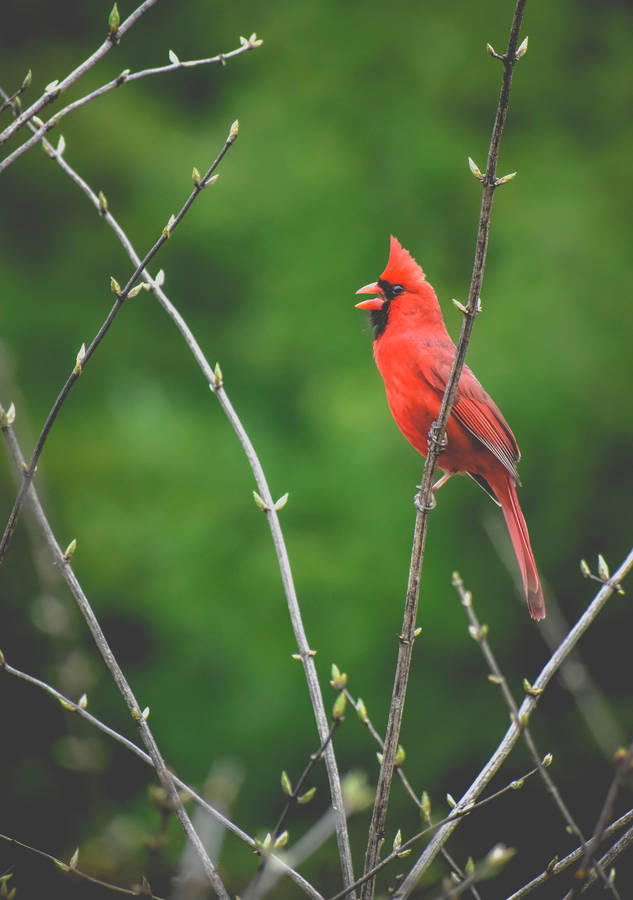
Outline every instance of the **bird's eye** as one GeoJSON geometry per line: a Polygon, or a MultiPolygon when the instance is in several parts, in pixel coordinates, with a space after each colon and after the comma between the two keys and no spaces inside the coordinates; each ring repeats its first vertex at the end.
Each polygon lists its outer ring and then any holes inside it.
{"type": "Polygon", "coordinates": [[[395,284],[397,285],[393,285],[391,291],[393,296],[396,296],[402,293],[404,290],[403,286],[399,284],[395,284]]]}

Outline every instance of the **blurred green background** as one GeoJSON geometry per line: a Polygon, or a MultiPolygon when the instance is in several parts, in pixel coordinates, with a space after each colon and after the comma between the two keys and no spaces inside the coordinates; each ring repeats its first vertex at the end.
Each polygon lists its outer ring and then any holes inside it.
{"type": "MultiPolygon", "coordinates": [[[[227,390],[261,457],[274,496],[291,492],[282,520],[308,635],[330,708],[329,665],[336,661],[383,731],[391,690],[414,522],[412,499],[423,463],[394,427],[371,355],[371,331],[353,293],[385,268],[391,232],[415,255],[435,287],[453,336],[461,323],[450,299],[467,296],[480,199],[466,156],[484,166],[502,70],[484,48],[504,49],[514,3],[333,2],[161,0],[66,96],[69,101],[129,69],[166,64],[169,47],[184,61],[230,50],[255,29],[264,46],[229,62],[136,81],[85,106],[62,122],[68,160],[108,204],[142,256],[191,189],[191,166],[206,170],[236,117],[242,128],[213,188],[203,194],[152,266],[166,272],[165,290],[184,315],[212,363],[220,359],[227,390]]],[[[243,779],[231,816],[249,832],[261,835],[273,826],[281,807],[280,770],[296,779],[318,742],[266,522],[252,501],[253,478],[234,435],[177,331],[151,296],[144,294],[127,304],[63,408],[42,456],[37,483],[61,546],[77,537],[76,571],[143,705],[167,760],[185,780],[200,786],[217,762],[233,760],[243,779]]],[[[482,302],[468,361],[504,412],[523,450],[521,499],[549,602],[573,623],[595,592],[577,564],[602,552],[614,569],[630,547],[633,227],[631,8],[626,2],[528,3],[522,34],[530,36],[529,52],[517,68],[499,169],[519,176],[496,195],[482,302]]],[[[500,513],[470,480],[454,479],[444,490],[431,520],[416,647],[402,737],[415,790],[428,790],[439,815],[446,790],[459,797],[495,748],[509,721],[449,580],[460,570],[516,696],[525,675],[532,681],[550,653],[520,599],[500,513]]],[[[81,344],[91,340],[111,305],[110,275],[124,283],[133,271],[116,238],[67,176],[35,146],[2,175],[1,404],[17,403],[16,431],[27,455],[81,344]]],[[[156,893],[166,893],[183,844],[176,826],[165,849],[153,853],[143,841],[159,831],[159,815],[146,796],[151,773],[42,695],[2,676],[2,832],[67,859],[79,844],[82,868],[128,884],[147,874],[156,893]]],[[[9,662],[78,697],[86,690],[92,712],[133,737],[133,728],[66,590],[57,583],[39,537],[23,520],[0,572],[0,644],[9,662]]],[[[584,831],[591,833],[613,772],[608,754],[632,736],[630,600],[615,597],[580,646],[607,719],[588,729],[570,692],[553,683],[533,721],[539,749],[555,753],[554,775],[584,831]]],[[[109,8],[96,3],[31,1],[4,7],[0,84],[12,92],[32,68],[31,101],[102,42],[109,8]]],[[[485,886],[485,898],[503,897],[576,845],[536,779],[460,827],[449,847],[460,863],[502,841],[519,849],[507,872],[485,886]]],[[[0,842],[0,870],[12,865],[19,898],[46,885],[66,896],[107,896],[60,880],[50,867],[0,842]]],[[[352,711],[336,736],[341,769],[377,777],[375,747],[352,711]]],[[[229,836],[220,866],[232,893],[241,891],[258,860],[229,836]]],[[[418,830],[418,812],[396,784],[386,839],[418,830]]],[[[303,870],[330,894],[340,885],[333,840],[303,870]]],[[[327,808],[327,785],[319,768],[317,798],[288,821],[292,839],[327,808]]],[[[14,500],[13,469],[3,453],[0,489],[3,522],[14,500]]],[[[494,784],[498,787],[532,767],[520,745],[494,784]]],[[[352,824],[355,865],[360,870],[370,814],[365,811],[352,824]]],[[[619,884],[633,884],[632,860],[617,864],[619,884]]],[[[282,882],[274,896],[297,897],[297,888],[282,882]]],[[[631,806],[631,790],[619,798],[616,813],[631,806]]],[[[393,868],[379,884],[384,891],[399,871],[393,868]]],[[[438,861],[428,883],[446,872],[438,861]]]]}

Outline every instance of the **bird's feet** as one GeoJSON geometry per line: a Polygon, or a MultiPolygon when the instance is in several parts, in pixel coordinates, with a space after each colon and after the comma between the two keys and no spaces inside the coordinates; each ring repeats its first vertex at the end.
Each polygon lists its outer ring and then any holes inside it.
{"type": "Polygon", "coordinates": [[[431,493],[429,504],[428,506],[423,504],[423,499],[420,493],[422,485],[417,485],[418,492],[414,496],[414,504],[417,510],[421,512],[429,512],[435,508],[437,502],[435,496],[434,492],[431,493]]]}
{"type": "Polygon", "coordinates": [[[428,443],[434,443],[440,450],[440,452],[446,448],[448,441],[446,433],[441,434],[438,427],[438,423],[434,422],[431,426],[428,436],[428,443]]]}

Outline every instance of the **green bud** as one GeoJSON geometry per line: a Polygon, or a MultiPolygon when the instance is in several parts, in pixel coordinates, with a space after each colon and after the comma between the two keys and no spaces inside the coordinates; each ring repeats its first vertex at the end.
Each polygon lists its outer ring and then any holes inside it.
{"type": "Polygon", "coordinates": [[[466,876],[470,876],[474,874],[475,870],[475,865],[473,857],[469,856],[466,862],[464,869],[466,876]]]}
{"type": "Polygon", "coordinates": [[[32,71],[33,70],[29,69],[22,83],[22,89],[26,89],[31,85],[32,79],[32,71]]]}
{"type": "Polygon", "coordinates": [[[365,705],[363,700],[359,697],[356,703],[356,709],[358,716],[363,723],[367,725],[368,719],[368,713],[365,705]]]}
{"type": "Polygon", "coordinates": [[[316,786],[311,788],[303,794],[297,797],[297,804],[304,805],[310,802],[313,798],[317,790],[316,786]]]}
{"type": "Polygon", "coordinates": [[[106,196],[103,191],[99,191],[98,196],[99,208],[100,214],[104,214],[108,209],[108,202],[106,196]]]}
{"type": "Polygon", "coordinates": [[[431,815],[431,803],[429,795],[427,791],[424,791],[421,796],[420,807],[422,813],[424,817],[427,821],[430,821],[431,815]]]}
{"type": "Polygon", "coordinates": [[[223,374],[219,362],[216,362],[214,371],[215,383],[215,387],[217,388],[223,385],[223,374]]]}
{"type": "Polygon", "coordinates": [[[170,61],[173,65],[177,65],[180,63],[180,59],[174,51],[170,49],[168,52],[168,56],[170,61]]]}
{"type": "Polygon", "coordinates": [[[468,164],[471,172],[481,183],[484,177],[481,172],[479,168],[471,157],[469,155],[468,160],[468,164]]]}
{"type": "Polygon", "coordinates": [[[228,142],[233,143],[237,139],[239,132],[239,120],[236,119],[232,124],[230,130],[228,142]]]}
{"type": "Polygon", "coordinates": [[[289,838],[289,834],[287,829],[278,836],[274,842],[273,847],[274,850],[282,849],[287,843],[289,838]]]}
{"type": "Polygon", "coordinates": [[[285,770],[281,774],[281,784],[283,792],[288,796],[292,796],[293,792],[292,785],[288,776],[285,770]]]}
{"type": "Polygon", "coordinates": [[[121,294],[121,289],[120,285],[116,279],[112,275],[110,283],[112,293],[114,293],[117,297],[121,294]]]}
{"type": "Polygon", "coordinates": [[[591,571],[589,566],[583,558],[580,562],[580,568],[581,572],[585,578],[591,577],[591,571]]]}
{"type": "Polygon", "coordinates": [[[402,766],[405,760],[406,756],[405,750],[404,750],[403,746],[399,744],[395,756],[394,763],[396,767],[402,766]]]}
{"type": "Polygon", "coordinates": [[[609,568],[603,556],[600,553],[598,556],[598,569],[600,577],[603,581],[607,581],[610,576],[609,568]]]}
{"type": "Polygon", "coordinates": [[[252,491],[255,502],[257,506],[261,511],[266,512],[269,510],[269,507],[257,492],[254,490],[252,491]]]}
{"type": "Polygon", "coordinates": [[[553,756],[552,753],[547,753],[544,757],[542,761],[543,766],[548,767],[552,764],[553,760],[553,756]]]}
{"type": "Polygon", "coordinates": [[[330,684],[336,689],[340,691],[346,686],[347,680],[347,673],[341,673],[339,669],[336,664],[332,664],[331,671],[331,677],[330,684]]]}
{"type": "Polygon", "coordinates": [[[341,691],[338,695],[334,703],[332,711],[332,715],[335,720],[339,720],[342,719],[345,711],[347,700],[345,693],[341,691]]]}
{"type": "Polygon", "coordinates": [[[192,178],[194,185],[198,186],[200,183],[201,178],[199,170],[194,166],[192,172],[192,178]]]}
{"type": "Polygon", "coordinates": [[[528,37],[526,37],[521,43],[517,50],[515,58],[517,60],[521,59],[526,53],[528,49],[528,37]]]}
{"type": "Polygon", "coordinates": [[[73,539],[69,544],[66,549],[63,555],[65,560],[69,560],[73,555],[76,549],[77,545],[77,540],[73,539]]]}
{"type": "Polygon", "coordinates": [[[455,800],[451,794],[447,792],[446,797],[446,799],[448,804],[451,809],[455,808],[457,804],[455,800]]]}
{"type": "Polygon", "coordinates": [[[118,9],[117,3],[115,2],[109,15],[108,20],[109,31],[110,35],[115,35],[119,29],[120,23],[120,15],[118,9]]]}
{"type": "Polygon", "coordinates": [[[69,864],[69,869],[76,869],[77,867],[79,856],[79,850],[78,846],[72,855],[69,864]]]}
{"type": "Polygon", "coordinates": [[[393,851],[397,853],[400,849],[402,844],[402,836],[401,831],[399,828],[393,840],[393,848],[392,846],[393,851]]]}

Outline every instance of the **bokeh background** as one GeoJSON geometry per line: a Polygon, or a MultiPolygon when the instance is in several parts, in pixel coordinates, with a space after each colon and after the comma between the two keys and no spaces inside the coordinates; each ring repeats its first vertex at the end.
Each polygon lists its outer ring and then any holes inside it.
{"type": "MultiPolygon", "coordinates": [[[[237,116],[242,128],[216,185],[201,197],[154,264],[166,272],[165,287],[213,363],[220,359],[228,391],[258,450],[275,496],[291,492],[282,518],[302,610],[328,705],[330,664],[338,664],[382,731],[388,710],[414,523],[413,495],[423,464],[393,425],[372,356],[369,323],[354,307],[354,290],[381,274],[392,232],[419,260],[437,291],[453,336],[461,323],[450,299],[467,297],[481,189],[466,167],[467,154],[484,166],[501,73],[484,45],[504,49],[514,3],[333,2],[162,0],[66,97],[77,98],[123,70],[165,64],[170,47],[184,60],[230,50],[255,29],[264,45],[226,64],[140,80],[89,104],[62,122],[68,160],[108,203],[142,255],[191,189],[191,167],[207,168],[237,116]]],[[[280,771],[295,779],[318,742],[266,522],[252,502],[253,479],[233,433],[178,333],[150,295],[143,293],[125,308],[64,406],[39,466],[38,485],[61,545],[77,537],[76,571],[143,705],[168,762],[198,787],[210,775],[236,794],[231,814],[249,833],[264,835],[281,808],[280,771]]],[[[603,553],[614,569],[631,545],[633,223],[631,6],[621,2],[528,3],[522,34],[530,34],[529,52],[517,68],[498,173],[520,173],[496,195],[483,296],[468,361],[505,413],[523,450],[521,500],[551,607],[575,622],[595,591],[579,572],[579,559],[603,553]]],[[[470,480],[455,479],[445,488],[431,520],[416,648],[402,738],[412,784],[429,792],[437,814],[472,781],[506,729],[508,718],[449,581],[460,570],[515,694],[537,674],[550,652],[521,601],[500,513],[470,480]]],[[[1,403],[17,405],[16,430],[27,455],[82,342],[90,341],[111,305],[110,275],[125,283],[132,269],[119,243],[74,184],[36,146],[2,175],[1,403]]],[[[146,874],[156,892],[165,895],[183,842],[172,823],[162,847],[160,813],[148,797],[151,773],[36,690],[2,676],[1,832],[65,859],[80,845],[80,868],[128,885],[146,874]]],[[[8,661],[77,697],[87,691],[91,710],[131,737],[134,728],[35,530],[23,519],[0,573],[0,645],[8,661]]],[[[540,750],[554,752],[553,775],[585,832],[591,833],[613,771],[609,756],[633,730],[630,599],[615,597],[580,645],[602,718],[589,728],[573,696],[557,681],[547,692],[532,723],[540,750]]],[[[33,69],[31,97],[84,59],[103,39],[109,8],[94,3],[29,1],[4,8],[0,83],[10,91],[33,69]]],[[[485,898],[503,897],[576,845],[535,778],[458,829],[449,849],[461,864],[502,841],[519,851],[503,875],[482,887],[485,898]]],[[[19,896],[110,896],[66,881],[50,864],[0,842],[0,871],[12,870],[19,896]]],[[[377,779],[375,747],[352,711],[335,739],[341,769],[377,779]]],[[[220,867],[232,892],[240,892],[258,860],[234,838],[226,838],[220,867]]],[[[340,886],[333,840],[303,868],[327,893],[340,886]]],[[[386,838],[417,831],[419,814],[396,784],[386,838]]],[[[292,839],[327,808],[327,785],[319,768],[316,799],[288,821],[292,839]]],[[[12,468],[2,452],[0,504],[4,521],[15,497],[12,468]]],[[[500,786],[532,767],[520,745],[492,786],[500,786]]],[[[351,823],[356,866],[360,869],[370,813],[351,823]]],[[[633,885],[632,860],[617,863],[619,885],[633,885]]],[[[630,784],[618,800],[616,812],[631,806],[630,784]]],[[[274,896],[295,897],[298,889],[284,882],[274,896]]],[[[426,885],[446,873],[438,861],[426,885]]],[[[397,867],[379,885],[393,884],[397,867]]]]}

